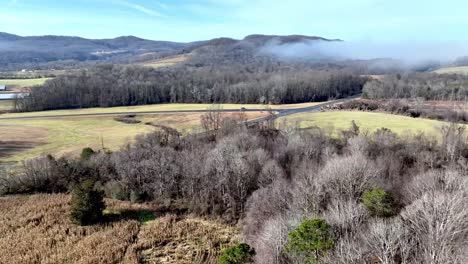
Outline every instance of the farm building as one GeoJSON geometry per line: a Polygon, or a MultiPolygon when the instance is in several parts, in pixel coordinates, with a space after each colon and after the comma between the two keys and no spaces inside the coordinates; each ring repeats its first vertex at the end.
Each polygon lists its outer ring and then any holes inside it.
{"type": "Polygon", "coordinates": [[[0,84],[0,91],[5,91],[6,89],[6,85],[4,85],[0,84]]]}

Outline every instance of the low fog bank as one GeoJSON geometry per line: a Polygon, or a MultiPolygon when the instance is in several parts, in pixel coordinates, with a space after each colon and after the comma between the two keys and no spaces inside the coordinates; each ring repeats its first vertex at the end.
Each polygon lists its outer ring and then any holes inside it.
{"type": "Polygon", "coordinates": [[[420,44],[416,43],[382,43],[335,41],[331,42],[325,41],[310,41],[298,43],[281,44],[273,40],[261,49],[261,53],[273,55],[286,60],[333,60],[337,61],[350,60],[365,60],[390,59],[394,62],[398,62],[404,65],[414,67],[425,64],[451,64],[463,57],[468,55],[468,44],[460,43],[424,43],[420,44]]]}

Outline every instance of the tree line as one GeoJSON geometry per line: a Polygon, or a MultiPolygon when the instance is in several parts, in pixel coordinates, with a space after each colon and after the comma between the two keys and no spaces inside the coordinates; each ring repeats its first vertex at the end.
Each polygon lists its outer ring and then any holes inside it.
{"type": "Polygon", "coordinates": [[[360,93],[367,78],[356,75],[343,71],[321,71],[299,67],[288,67],[269,65],[258,66],[245,65],[190,67],[177,67],[159,70],[145,67],[113,65],[99,65],[88,70],[84,70],[79,73],[65,76],[60,76],[39,87],[34,88],[26,98],[17,100],[16,111],[35,111],[59,109],[123,106],[166,103],[253,103],[268,104],[297,103],[327,100],[333,98],[339,98],[360,93]]]}
{"type": "Polygon", "coordinates": [[[363,91],[364,96],[373,99],[409,98],[422,98],[428,100],[451,100],[464,101],[468,96],[468,76],[464,75],[450,74],[420,73],[408,73],[406,74],[402,74],[386,75],[379,78],[375,78],[365,84],[363,91]]]}

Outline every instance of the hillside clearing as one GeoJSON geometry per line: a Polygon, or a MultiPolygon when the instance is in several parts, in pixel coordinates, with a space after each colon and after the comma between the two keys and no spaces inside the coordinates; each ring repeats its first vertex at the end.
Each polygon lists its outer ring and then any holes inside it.
{"type": "Polygon", "coordinates": [[[106,200],[107,207],[111,211],[129,215],[141,212],[145,212],[154,215],[155,220],[143,223],[136,217],[125,217],[106,224],[87,227],[79,227],[71,224],[68,217],[70,196],[66,195],[49,195],[13,196],[0,198],[0,207],[3,211],[0,215],[0,263],[157,263],[217,263],[217,259],[221,250],[237,241],[239,231],[232,227],[213,220],[205,220],[193,217],[159,213],[163,210],[157,204],[134,204],[113,200],[106,200]]]}
{"type": "Polygon", "coordinates": [[[439,69],[434,71],[435,73],[442,74],[468,74],[468,66],[461,66],[457,67],[448,67],[439,69]]]}
{"type": "Polygon", "coordinates": [[[171,56],[173,57],[168,57],[156,60],[141,63],[141,65],[149,67],[157,68],[164,67],[169,67],[185,61],[192,56],[189,54],[180,54],[182,55],[171,56]]]}
{"type": "Polygon", "coordinates": [[[394,132],[399,134],[403,134],[408,132],[413,134],[423,132],[429,135],[438,136],[440,128],[450,124],[446,122],[419,118],[413,118],[404,116],[381,113],[364,112],[354,111],[329,111],[331,112],[308,113],[293,115],[279,119],[277,123],[304,129],[315,127],[315,126],[331,130],[335,133],[340,130],[349,129],[353,120],[354,120],[359,127],[361,131],[367,131],[371,132],[384,127],[390,129],[394,132]]]}

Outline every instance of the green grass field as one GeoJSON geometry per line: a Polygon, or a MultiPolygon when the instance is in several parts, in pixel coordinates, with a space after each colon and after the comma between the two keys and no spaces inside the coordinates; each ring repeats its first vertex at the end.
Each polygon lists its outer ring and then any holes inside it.
{"type": "Polygon", "coordinates": [[[335,134],[341,130],[350,129],[352,120],[354,120],[359,127],[361,131],[367,131],[372,132],[383,127],[390,129],[394,132],[400,134],[411,133],[413,134],[423,132],[428,135],[437,136],[441,135],[438,132],[440,128],[448,124],[447,122],[418,118],[413,118],[404,116],[380,113],[363,112],[353,111],[333,111],[331,112],[307,113],[288,116],[278,120],[278,124],[284,124],[288,126],[298,127],[304,129],[316,126],[326,129],[332,130],[335,134]]]}
{"type": "Polygon", "coordinates": [[[91,147],[94,149],[101,149],[104,142],[105,149],[116,150],[125,145],[132,142],[135,136],[147,133],[157,129],[143,123],[148,122],[152,122],[159,125],[169,126],[177,129],[182,132],[187,133],[200,127],[200,115],[166,114],[163,115],[150,115],[136,118],[141,119],[142,123],[136,124],[127,124],[120,122],[114,120],[114,117],[73,117],[61,119],[41,119],[19,120],[4,120],[0,122],[0,131],[2,131],[2,140],[6,141],[23,142],[34,145],[34,147],[26,149],[20,149],[13,155],[0,158],[0,162],[5,162],[20,161],[46,154],[52,154],[57,156],[61,156],[69,154],[73,155],[78,153],[83,147],[91,147]]]}
{"type": "MultiPolygon", "coordinates": [[[[179,113],[175,114],[150,114],[137,116],[134,118],[142,123],[128,124],[116,121],[114,116],[92,117],[69,117],[57,119],[47,118],[12,120],[0,120],[0,129],[2,135],[0,142],[4,142],[3,153],[0,147],[0,163],[16,162],[47,154],[52,154],[56,156],[76,155],[85,147],[90,147],[96,150],[102,149],[102,142],[105,149],[117,150],[134,140],[137,135],[141,135],[159,129],[153,126],[144,123],[148,123],[175,128],[184,135],[195,132],[201,131],[201,113],[179,113]]],[[[247,113],[247,119],[253,119],[266,115],[259,113],[247,113]]]]}
{"type": "Polygon", "coordinates": [[[27,142],[32,143],[37,146],[30,149],[18,151],[15,155],[6,157],[0,160],[4,162],[19,161],[39,156],[45,154],[51,154],[59,156],[67,154],[75,154],[81,149],[88,146],[97,149],[101,149],[101,138],[104,142],[104,147],[113,150],[117,149],[124,144],[130,141],[136,135],[151,131],[151,127],[139,124],[135,125],[128,125],[115,121],[111,118],[72,118],[64,120],[54,120],[50,119],[38,120],[24,120],[2,121],[0,127],[5,137],[22,142],[27,142]],[[23,129],[29,133],[21,133],[23,129]],[[25,135],[21,137],[15,135],[25,135]]]}
{"type": "Polygon", "coordinates": [[[38,78],[34,79],[0,79],[0,84],[8,86],[6,87],[11,90],[26,88],[44,84],[46,81],[50,79],[51,78],[38,78]]]}
{"type": "Polygon", "coordinates": [[[439,69],[433,72],[443,74],[468,74],[468,66],[461,66],[459,67],[448,67],[439,69]]]}

